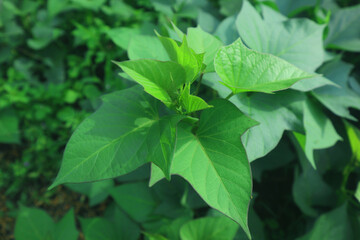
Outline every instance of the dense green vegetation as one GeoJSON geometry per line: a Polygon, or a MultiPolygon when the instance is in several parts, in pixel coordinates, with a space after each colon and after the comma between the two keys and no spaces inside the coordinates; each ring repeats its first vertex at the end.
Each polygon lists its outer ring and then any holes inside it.
{"type": "Polygon", "coordinates": [[[117,0],[2,0],[0,4],[0,238],[21,240],[92,239],[212,240],[245,239],[354,240],[360,238],[360,78],[360,3],[355,0],[294,1],[290,0],[251,1],[215,0],[141,0],[137,1],[117,0]]]}

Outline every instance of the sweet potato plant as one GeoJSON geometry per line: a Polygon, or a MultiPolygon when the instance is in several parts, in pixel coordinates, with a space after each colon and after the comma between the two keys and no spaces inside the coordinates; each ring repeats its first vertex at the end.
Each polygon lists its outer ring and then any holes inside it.
{"type": "MultiPolygon", "coordinates": [[[[220,1],[221,13],[227,17],[221,20],[211,15],[201,18],[197,27],[180,27],[174,22],[165,23],[151,35],[136,34],[130,41],[127,50],[129,60],[113,59],[113,64],[119,67],[118,81],[124,81],[130,87],[103,95],[101,106],[77,127],[66,146],[60,170],[50,189],[62,184],[86,194],[95,205],[111,196],[117,204],[110,204],[103,218],[79,218],[86,239],[139,239],[140,231],[145,239],[173,239],[190,240],[243,239],[354,240],[360,238],[360,133],[358,122],[360,106],[359,68],[351,63],[359,64],[358,55],[351,55],[360,52],[360,32],[356,22],[360,21],[360,5],[342,8],[330,1],[245,1],[220,1]],[[290,227],[285,231],[274,231],[285,221],[277,213],[294,207],[294,218],[290,217],[285,225],[290,227]],[[275,195],[283,194],[287,197],[273,209],[264,205],[266,192],[270,192],[270,198],[277,199],[275,195]],[[291,190],[285,195],[274,180],[282,174],[291,174],[286,178],[291,190]]],[[[169,17],[187,4],[168,3],[161,1],[152,1],[156,9],[169,17]]],[[[52,225],[54,240],[60,222],[52,225]]]]}

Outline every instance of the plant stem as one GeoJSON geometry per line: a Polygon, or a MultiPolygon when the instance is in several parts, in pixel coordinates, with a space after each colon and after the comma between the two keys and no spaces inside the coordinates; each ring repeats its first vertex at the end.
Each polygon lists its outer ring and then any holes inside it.
{"type": "Polygon", "coordinates": [[[201,73],[199,77],[198,84],[197,84],[195,92],[194,91],[193,95],[197,95],[199,92],[199,91],[203,77],[203,73],[201,73]]]}
{"type": "Polygon", "coordinates": [[[233,95],[234,97],[234,93],[232,92],[224,99],[229,100],[233,95]]]}

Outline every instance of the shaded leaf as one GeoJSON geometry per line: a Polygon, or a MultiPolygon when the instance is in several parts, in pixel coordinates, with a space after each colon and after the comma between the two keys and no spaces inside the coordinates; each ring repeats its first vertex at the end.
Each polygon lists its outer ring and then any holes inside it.
{"type": "Polygon", "coordinates": [[[9,107],[4,109],[0,109],[0,142],[3,143],[20,143],[20,137],[19,126],[19,121],[13,108],[9,107]]]}
{"type": "Polygon", "coordinates": [[[347,212],[347,205],[346,203],[341,206],[327,213],[320,216],[315,223],[313,229],[309,233],[304,236],[296,239],[299,240],[316,240],[320,239],[333,240],[347,240],[352,239],[352,233],[350,221],[347,212]]]}
{"type": "Polygon", "coordinates": [[[79,234],[76,227],[75,217],[74,214],[74,210],[72,209],[70,209],[66,215],[56,224],[55,231],[55,239],[58,240],[65,240],[63,239],[70,240],[77,240],[79,234]]]}
{"type": "Polygon", "coordinates": [[[55,224],[52,219],[45,211],[38,209],[33,208],[29,208],[22,206],[19,211],[16,221],[14,235],[17,240],[48,240],[53,239],[54,236],[55,224]]]}
{"type": "Polygon", "coordinates": [[[230,240],[234,239],[234,237],[238,228],[238,225],[230,219],[226,217],[206,217],[194,220],[193,220],[183,225],[180,230],[181,240],[230,240]]]}
{"type": "Polygon", "coordinates": [[[108,220],[104,218],[97,217],[95,218],[80,218],[80,222],[82,231],[86,240],[118,240],[115,233],[115,229],[112,223],[108,220]]]}
{"type": "Polygon", "coordinates": [[[110,179],[111,180],[105,180],[97,182],[82,183],[68,184],[65,186],[76,192],[82,193],[88,197],[89,197],[89,204],[90,206],[94,206],[100,203],[106,199],[108,197],[109,193],[108,191],[114,186],[114,182],[110,179]]]}
{"type": "Polygon", "coordinates": [[[136,183],[131,183],[123,184],[119,186],[112,189],[111,194],[115,201],[121,208],[124,211],[134,220],[138,222],[143,222],[147,220],[149,216],[154,210],[156,206],[156,200],[146,182],[140,182],[136,183]]]}
{"type": "Polygon", "coordinates": [[[314,90],[313,95],[326,107],[335,114],[341,117],[347,118],[353,120],[357,120],[352,116],[350,114],[348,108],[352,107],[353,108],[360,109],[360,96],[350,89],[348,85],[349,75],[353,66],[338,59],[332,61],[327,63],[320,68],[318,72],[322,73],[329,79],[339,86],[325,86],[314,90]]]}
{"type": "Polygon", "coordinates": [[[303,119],[306,136],[305,148],[304,150],[307,157],[313,167],[316,168],[313,151],[316,149],[321,149],[330,147],[334,145],[338,141],[342,139],[337,133],[331,121],[322,111],[320,107],[317,103],[307,99],[304,104],[304,119],[303,119]]]}
{"type": "Polygon", "coordinates": [[[326,47],[330,48],[341,49],[349,51],[360,52],[360,29],[358,25],[360,18],[360,4],[352,7],[344,8],[340,9],[332,14],[329,24],[329,29],[327,37],[325,40],[326,47]]]}

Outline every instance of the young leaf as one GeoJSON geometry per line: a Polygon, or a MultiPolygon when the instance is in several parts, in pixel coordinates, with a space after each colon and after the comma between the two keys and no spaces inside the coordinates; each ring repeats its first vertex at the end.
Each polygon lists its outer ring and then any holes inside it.
{"type": "Polygon", "coordinates": [[[203,31],[202,29],[198,27],[199,28],[188,28],[187,33],[187,39],[189,47],[194,50],[197,54],[201,54],[204,53],[204,58],[203,62],[206,66],[205,72],[212,72],[214,71],[214,67],[213,62],[215,55],[218,50],[222,45],[221,41],[212,35],[203,31]]]}
{"type": "Polygon", "coordinates": [[[115,62],[120,68],[138,83],[143,86],[145,91],[156,98],[162,101],[166,106],[171,106],[172,102],[172,97],[175,96],[175,91],[186,82],[186,74],[184,68],[180,65],[174,62],[163,62],[155,60],[149,59],[143,59],[139,60],[136,60],[120,62],[115,62]]]}
{"type": "Polygon", "coordinates": [[[353,154],[356,160],[356,161],[360,162],[360,130],[351,124],[346,121],[344,121],[347,133],[352,151],[353,154]]]}
{"type": "Polygon", "coordinates": [[[224,85],[230,88],[234,94],[241,92],[247,92],[252,91],[269,93],[289,88],[296,82],[302,79],[314,77],[315,75],[307,73],[303,71],[291,64],[277,57],[271,55],[258,52],[247,48],[240,39],[239,39],[232,44],[221,48],[216,55],[214,63],[216,72],[222,80],[224,85]]]}
{"type": "Polygon", "coordinates": [[[190,84],[186,84],[180,96],[180,101],[181,105],[186,111],[186,113],[189,113],[201,110],[212,107],[212,106],[207,104],[202,98],[190,94],[190,84]]]}
{"type": "MultiPolygon", "coordinates": [[[[247,222],[247,216],[251,193],[252,186],[250,169],[244,148],[240,140],[240,136],[248,129],[256,124],[255,121],[247,117],[237,109],[234,105],[227,101],[222,99],[211,102],[214,108],[210,108],[203,111],[200,118],[199,127],[195,135],[189,130],[182,128],[178,128],[178,142],[171,170],[171,174],[176,174],[181,176],[189,182],[204,200],[207,203],[212,207],[220,211],[237,222],[243,229],[249,238],[251,238],[247,222]]],[[[164,177],[153,167],[151,179],[152,184],[164,177]]]]}
{"type": "Polygon", "coordinates": [[[178,121],[184,117],[178,115],[160,116],[158,110],[159,105],[157,101],[142,91],[140,87],[135,87],[106,95],[103,99],[103,105],[92,115],[86,119],[84,121],[73,134],[66,147],[62,164],[58,176],[50,188],[63,183],[69,183],[94,181],[116,177],[131,172],[145,163],[152,161],[160,167],[168,178],[175,143],[176,127],[178,121]]]}
{"type": "Polygon", "coordinates": [[[184,69],[186,73],[186,83],[192,83],[196,78],[199,74],[202,69],[203,54],[197,54],[189,47],[185,35],[184,37],[181,46],[178,46],[178,43],[174,40],[170,38],[165,37],[157,35],[166,51],[169,56],[170,60],[176,62],[181,65],[184,69]]]}
{"type": "Polygon", "coordinates": [[[183,225],[180,231],[181,240],[233,240],[238,229],[238,225],[230,219],[226,217],[205,217],[203,218],[197,219],[189,222],[183,225]]]}

